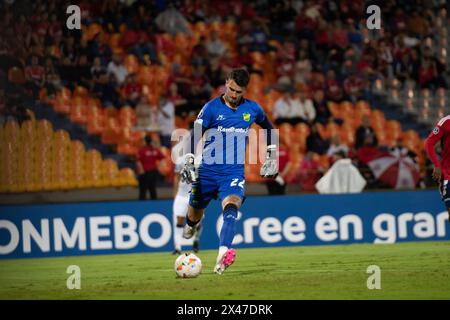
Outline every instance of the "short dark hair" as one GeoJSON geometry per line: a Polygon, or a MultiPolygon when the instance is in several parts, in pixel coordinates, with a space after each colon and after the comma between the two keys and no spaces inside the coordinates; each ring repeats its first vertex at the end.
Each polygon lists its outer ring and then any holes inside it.
{"type": "Polygon", "coordinates": [[[241,87],[247,87],[247,86],[249,82],[250,78],[249,74],[247,70],[243,68],[239,68],[237,69],[233,69],[229,74],[227,78],[227,80],[234,80],[238,86],[239,85],[241,87]]]}

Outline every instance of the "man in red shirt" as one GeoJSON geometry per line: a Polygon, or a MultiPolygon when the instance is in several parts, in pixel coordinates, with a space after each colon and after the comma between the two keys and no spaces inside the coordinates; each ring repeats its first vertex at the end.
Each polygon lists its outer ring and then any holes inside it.
{"type": "Polygon", "coordinates": [[[434,165],[433,172],[433,179],[439,182],[439,189],[443,200],[449,213],[449,223],[450,221],[450,190],[449,186],[450,174],[450,115],[441,119],[437,124],[426,140],[425,146],[427,154],[434,165]],[[439,160],[434,147],[438,141],[441,141],[441,147],[442,151],[441,156],[441,160],[439,160]]]}
{"type": "Polygon", "coordinates": [[[139,188],[139,200],[146,200],[146,193],[149,189],[151,199],[156,201],[157,197],[156,184],[158,177],[158,168],[157,170],[158,161],[163,159],[164,157],[160,149],[154,146],[151,138],[147,136],[145,139],[146,145],[138,151],[137,160],[137,165],[139,177],[138,176],[139,188]]]}

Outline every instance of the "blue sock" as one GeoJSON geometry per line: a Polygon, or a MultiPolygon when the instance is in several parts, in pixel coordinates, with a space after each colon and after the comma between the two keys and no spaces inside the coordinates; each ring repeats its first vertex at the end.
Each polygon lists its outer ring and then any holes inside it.
{"type": "Polygon", "coordinates": [[[228,204],[224,209],[223,216],[223,220],[224,220],[222,228],[220,234],[220,246],[225,246],[230,248],[234,237],[236,232],[237,209],[237,207],[233,204],[228,204]]]}

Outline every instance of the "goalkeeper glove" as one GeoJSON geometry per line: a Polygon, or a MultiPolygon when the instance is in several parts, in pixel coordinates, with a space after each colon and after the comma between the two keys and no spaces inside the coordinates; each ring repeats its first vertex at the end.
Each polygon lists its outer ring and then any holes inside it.
{"type": "Polygon", "coordinates": [[[276,153],[276,145],[269,145],[267,148],[267,155],[265,163],[263,165],[260,170],[260,176],[266,178],[275,178],[278,174],[278,161],[276,153]]]}
{"type": "Polygon", "coordinates": [[[191,153],[189,153],[185,155],[185,163],[183,167],[180,172],[180,176],[181,180],[182,181],[187,183],[190,184],[197,181],[198,177],[198,170],[195,166],[195,156],[191,153]]]}

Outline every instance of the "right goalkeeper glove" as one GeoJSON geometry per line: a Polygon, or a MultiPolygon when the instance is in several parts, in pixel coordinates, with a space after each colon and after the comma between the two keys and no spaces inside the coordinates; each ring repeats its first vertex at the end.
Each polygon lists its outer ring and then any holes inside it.
{"type": "Polygon", "coordinates": [[[185,155],[185,163],[183,167],[180,172],[180,176],[181,180],[182,181],[187,183],[190,184],[197,181],[198,177],[198,170],[195,166],[195,156],[191,153],[189,153],[185,155]]]}

